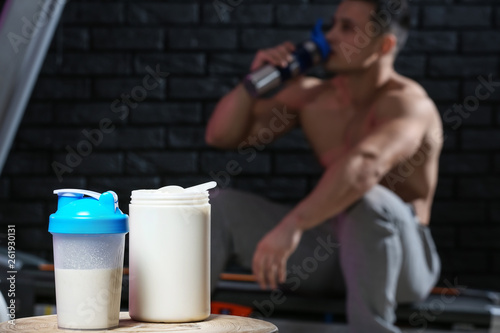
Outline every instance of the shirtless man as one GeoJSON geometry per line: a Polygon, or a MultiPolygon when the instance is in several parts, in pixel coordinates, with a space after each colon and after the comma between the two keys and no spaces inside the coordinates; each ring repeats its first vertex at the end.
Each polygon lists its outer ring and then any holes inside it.
{"type": "MultiPolygon", "coordinates": [[[[326,37],[333,51],[324,66],[337,75],[332,79],[324,80],[308,77],[295,78],[273,97],[265,99],[253,99],[240,84],[220,101],[208,124],[206,138],[207,144],[224,149],[242,148],[241,144],[264,128],[269,128],[276,108],[294,116],[283,132],[300,125],[325,172],[313,190],[293,208],[277,205],[259,197],[230,190],[222,191],[212,199],[213,222],[212,278],[214,282],[229,258],[252,270],[262,288],[284,286],[293,276],[295,282],[291,290],[311,294],[333,294],[345,288],[349,326],[352,332],[400,332],[394,324],[396,303],[419,301],[427,297],[439,276],[440,262],[428,227],[432,202],[437,182],[439,156],[442,148],[442,125],[435,105],[419,84],[396,73],[393,66],[396,55],[406,39],[409,17],[406,1],[344,0],[338,7],[326,37]],[[384,30],[360,47],[358,32],[365,32],[378,21],[373,18],[384,11],[392,14],[384,30]],[[337,248],[323,246],[332,239],[339,243],[337,248]]],[[[267,63],[282,66],[286,64],[294,47],[289,41],[276,47],[259,51],[251,66],[252,71],[267,63]]]]}

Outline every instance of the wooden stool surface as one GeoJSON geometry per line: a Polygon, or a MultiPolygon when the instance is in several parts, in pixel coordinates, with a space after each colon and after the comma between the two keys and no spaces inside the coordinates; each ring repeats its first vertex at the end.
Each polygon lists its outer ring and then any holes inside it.
{"type": "Polygon", "coordinates": [[[205,320],[200,322],[186,323],[155,323],[139,322],[132,320],[127,312],[121,312],[119,326],[106,330],[73,330],[59,329],[57,325],[57,316],[53,315],[23,318],[15,320],[16,326],[12,325],[7,322],[0,323],[0,332],[4,333],[13,332],[37,332],[42,333],[63,332],[72,333],[77,332],[100,333],[108,332],[149,333],[173,332],[194,333],[235,333],[239,332],[252,333],[273,333],[278,332],[277,327],[270,323],[260,320],[244,317],[225,315],[217,315],[213,314],[205,320]]]}

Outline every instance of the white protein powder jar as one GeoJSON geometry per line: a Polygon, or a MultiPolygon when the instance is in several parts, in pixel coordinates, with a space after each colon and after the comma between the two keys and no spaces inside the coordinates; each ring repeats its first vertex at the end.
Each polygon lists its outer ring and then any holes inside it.
{"type": "Polygon", "coordinates": [[[138,190],[132,191],[129,215],[129,279],[129,311],[131,318],[138,321],[155,322],[191,322],[205,320],[210,314],[210,205],[207,191],[192,192],[176,186],[170,186],[157,190],[138,190]]]}

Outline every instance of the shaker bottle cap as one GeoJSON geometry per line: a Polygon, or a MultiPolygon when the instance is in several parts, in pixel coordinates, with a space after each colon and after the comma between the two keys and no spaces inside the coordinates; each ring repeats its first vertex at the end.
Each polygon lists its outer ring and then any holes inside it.
{"type": "Polygon", "coordinates": [[[328,57],[331,52],[331,49],[329,44],[322,30],[322,20],[318,19],[316,23],[316,24],[311,32],[311,40],[318,46],[323,61],[325,61],[328,57]]]}
{"type": "Polygon", "coordinates": [[[53,192],[58,195],[58,208],[56,212],[50,215],[49,232],[54,233],[77,234],[97,234],[128,233],[128,216],[122,213],[118,206],[118,196],[112,191],[108,191],[101,194],[96,192],[76,189],[60,189],[53,192]]]}

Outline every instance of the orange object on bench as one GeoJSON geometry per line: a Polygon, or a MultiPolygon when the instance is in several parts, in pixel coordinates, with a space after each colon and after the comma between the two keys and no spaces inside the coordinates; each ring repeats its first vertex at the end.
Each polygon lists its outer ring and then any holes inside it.
{"type": "Polygon", "coordinates": [[[224,302],[212,301],[211,304],[211,313],[214,314],[223,314],[239,316],[248,317],[252,314],[253,310],[253,308],[236,304],[224,302]]]}
{"type": "Polygon", "coordinates": [[[223,280],[232,281],[251,282],[257,282],[257,281],[254,275],[246,274],[239,274],[227,273],[224,273],[220,274],[220,279],[223,280]]]}

